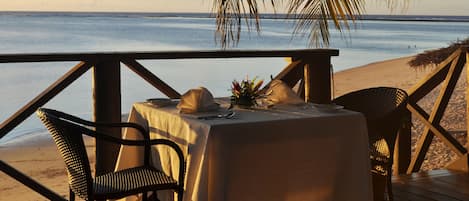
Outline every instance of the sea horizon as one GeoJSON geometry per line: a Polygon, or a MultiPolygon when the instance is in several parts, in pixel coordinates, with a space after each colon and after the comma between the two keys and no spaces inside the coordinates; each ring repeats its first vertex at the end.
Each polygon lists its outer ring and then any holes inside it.
{"type": "MultiPolygon", "coordinates": [[[[215,13],[203,12],[136,12],[96,11],[0,11],[0,15],[5,14],[27,15],[58,16],[62,15],[88,17],[98,16],[129,17],[182,17],[205,18],[215,18],[215,13]]],[[[462,15],[427,15],[393,14],[363,14],[357,19],[362,20],[369,20],[392,21],[419,21],[464,22],[469,22],[469,15],[466,16],[462,15]]],[[[282,13],[264,13],[260,14],[260,18],[267,19],[298,19],[288,17],[288,14],[282,13]]]]}

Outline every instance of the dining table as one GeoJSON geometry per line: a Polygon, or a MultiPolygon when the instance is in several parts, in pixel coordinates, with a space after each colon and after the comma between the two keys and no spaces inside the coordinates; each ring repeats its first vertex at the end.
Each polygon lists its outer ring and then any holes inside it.
{"type": "MultiPolygon", "coordinates": [[[[248,108],[236,107],[229,109],[229,98],[217,98],[216,102],[220,104],[220,110],[211,112],[184,114],[177,109],[178,100],[173,100],[168,104],[156,104],[149,102],[134,103],[129,114],[129,121],[140,124],[148,129],[152,139],[164,138],[175,142],[183,149],[186,164],[184,200],[191,201],[341,201],[371,201],[373,197],[372,182],[370,172],[369,150],[367,129],[365,117],[360,113],[344,109],[337,105],[322,105],[309,103],[293,105],[275,105],[267,107],[254,107],[248,108]]],[[[165,146],[152,147],[151,164],[177,180],[179,169],[177,155],[165,146]]],[[[117,161],[116,170],[143,165],[143,149],[131,146],[122,146],[117,161]]],[[[141,139],[140,135],[130,128],[123,133],[124,139],[141,139]]],[[[174,192],[166,191],[157,193],[160,200],[175,200],[174,192]]],[[[138,196],[130,196],[126,200],[136,200],[138,196]]]]}

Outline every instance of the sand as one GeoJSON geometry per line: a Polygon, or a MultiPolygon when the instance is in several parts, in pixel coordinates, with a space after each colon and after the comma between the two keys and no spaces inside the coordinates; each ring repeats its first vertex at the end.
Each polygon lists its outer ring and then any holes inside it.
{"type": "MultiPolygon", "coordinates": [[[[33,178],[59,194],[64,196],[68,195],[67,178],[63,161],[59,155],[55,146],[50,138],[39,142],[33,142],[13,147],[0,147],[0,159],[5,161],[33,178]]],[[[417,70],[409,67],[407,63],[411,57],[405,57],[371,64],[339,72],[334,75],[334,95],[338,96],[348,92],[364,88],[378,86],[385,86],[398,87],[407,90],[433,69],[421,69],[417,70]]],[[[444,119],[442,121],[442,125],[453,133],[461,142],[465,144],[465,131],[466,127],[465,112],[460,112],[465,110],[465,79],[460,81],[456,90],[444,119]]],[[[2,173],[0,173],[0,200],[46,200],[46,199],[2,173]]],[[[435,143],[431,146],[428,158],[424,164],[423,170],[435,169],[443,167],[450,161],[455,159],[455,155],[438,140],[435,140],[435,143]]],[[[423,128],[420,123],[414,119],[413,140],[414,144],[423,128]]],[[[421,102],[422,107],[430,108],[436,92],[425,98],[421,102]]],[[[89,153],[94,153],[94,140],[86,139],[89,153]]],[[[94,165],[94,157],[90,154],[91,161],[94,165]]]]}
{"type": "Polygon", "coordinates": [[[405,58],[400,58],[373,63],[362,66],[341,71],[334,75],[334,93],[336,97],[348,92],[364,88],[378,86],[385,86],[401,88],[407,90],[413,86],[419,80],[432,70],[430,69],[415,69],[410,67],[407,63],[413,57],[403,57],[405,58]]]}
{"type": "MultiPolygon", "coordinates": [[[[32,139],[19,145],[15,145],[14,147],[0,147],[0,159],[6,162],[15,168],[60,195],[68,197],[68,187],[67,182],[68,178],[66,174],[64,162],[58,152],[56,147],[51,138],[32,139]]],[[[2,172],[0,172],[0,201],[19,200],[30,201],[47,200],[41,195],[31,190],[2,172]]],[[[90,138],[84,138],[88,153],[94,153],[94,140],[90,138]]],[[[94,164],[95,158],[92,154],[89,154],[89,159],[92,164],[94,164]]]]}

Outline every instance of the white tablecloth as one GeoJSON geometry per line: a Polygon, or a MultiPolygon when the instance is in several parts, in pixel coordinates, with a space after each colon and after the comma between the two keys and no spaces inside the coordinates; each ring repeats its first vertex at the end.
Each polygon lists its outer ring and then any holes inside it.
{"type": "MultiPolygon", "coordinates": [[[[148,103],[135,103],[130,113],[129,120],[148,127],[151,132],[151,138],[168,138],[179,144],[185,154],[187,165],[184,200],[201,201],[230,201],[295,201],[372,201],[372,192],[366,123],[364,117],[359,113],[343,110],[320,110],[312,106],[304,107],[275,107],[268,110],[236,110],[236,118],[207,120],[197,119],[189,115],[180,115],[174,105],[159,108],[148,103]]],[[[164,148],[158,148],[153,151],[152,157],[153,165],[161,168],[168,174],[177,179],[178,163],[176,155],[164,148]]],[[[134,147],[122,147],[118,159],[116,170],[143,164],[142,150],[134,147]]],[[[123,136],[127,139],[139,139],[139,135],[129,129],[123,136]]],[[[171,199],[172,193],[167,191],[166,195],[159,195],[160,199],[171,199]]]]}

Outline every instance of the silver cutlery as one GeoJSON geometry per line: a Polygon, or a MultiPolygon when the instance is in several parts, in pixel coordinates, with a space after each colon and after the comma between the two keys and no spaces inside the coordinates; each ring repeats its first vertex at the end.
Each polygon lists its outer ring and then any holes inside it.
{"type": "Polygon", "coordinates": [[[202,116],[196,118],[198,119],[208,120],[213,119],[230,119],[234,117],[236,113],[233,111],[228,111],[227,113],[212,115],[206,116],[202,116]]]}

